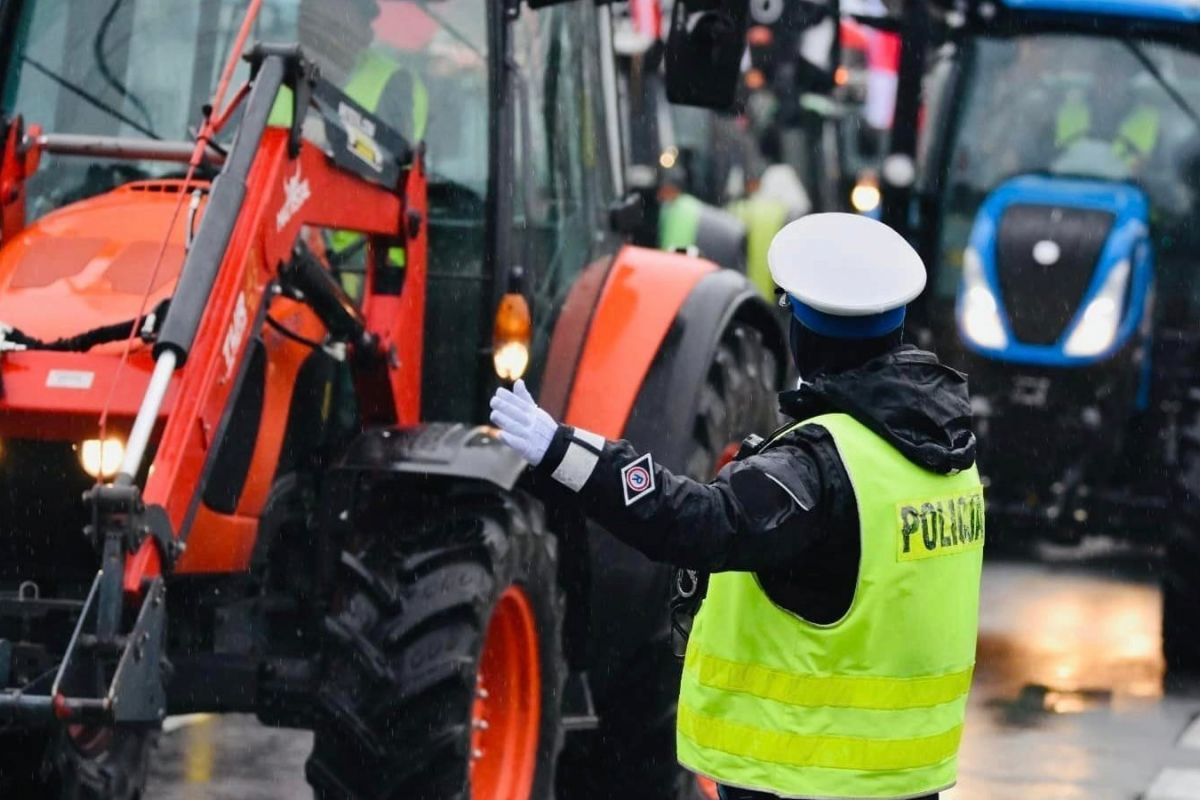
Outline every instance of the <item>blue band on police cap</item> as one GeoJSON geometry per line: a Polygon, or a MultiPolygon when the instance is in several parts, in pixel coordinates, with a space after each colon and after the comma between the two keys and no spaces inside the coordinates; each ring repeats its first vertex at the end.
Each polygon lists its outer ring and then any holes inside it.
{"type": "Polygon", "coordinates": [[[861,316],[838,316],[822,312],[807,305],[789,295],[792,312],[796,319],[805,327],[818,334],[832,338],[863,339],[882,336],[895,330],[903,324],[906,310],[904,306],[877,314],[861,316]]]}

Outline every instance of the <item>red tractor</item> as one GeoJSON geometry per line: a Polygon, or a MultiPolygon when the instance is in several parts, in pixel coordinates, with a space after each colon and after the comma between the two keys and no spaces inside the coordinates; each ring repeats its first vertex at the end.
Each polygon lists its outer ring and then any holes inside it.
{"type": "Polygon", "coordinates": [[[608,437],[627,436],[671,468],[710,476],[744,434],[772,427],[786,346],[769,309],[743,277],[700,259],[624,245],[639,218],[624,184],[623,118],[612,54],[610,8],[589,2],[475,0],[0,0],[0,797],[138,798],[157,729],[167,713],[254,712],[263,722],[315,730],[307,776],[320,797],[406,798],[675,797],[689,790],[674,761],[672,728],[679,667],[670,650],[669,575],[577,517],[539,504],[522,491],[524,464],[480,424],[495,385],[524,374],[550,413],[608,437]]]}

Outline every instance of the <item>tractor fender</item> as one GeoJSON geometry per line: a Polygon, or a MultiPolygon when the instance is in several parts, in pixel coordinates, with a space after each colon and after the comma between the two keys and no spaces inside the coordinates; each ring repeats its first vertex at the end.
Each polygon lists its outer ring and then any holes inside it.
{"type": "Polygon", "coordinates": [[[516,452],[502,443],[491,428],[453,423],[430,422],[401,428],[386,428],[367,431],[357,437],[346,450],[338,469],[339,473],[378,472],[454,478],[488,482],[505,491],[512,491],[527,465],[516,452]]]}
{"type": "MultiPolygon", "coordinates": [[[[559,341],[552,341],[547,367],[556,363],[575,367],[570,375],[546,374],[546,381],[561,385],[553,393],[563,395],[563,408],[562,421],[614,440],[622,436],[642,385],[689,295],[706,276],[719,271],[713,262],[686,255],[626,245],[609,265],[603,262],[593,265],[596,271],[605,270],[598,294],[589,285],[587,271],[576,284],[576,290],[594,297],[583,335],[569,348],[576,351],[576,358],[558,357],[559,341]]],[[[561,317],[553,339],[562,339],[567,322],[561,317]]]]}
{"type": "Polygon", "coordinates": [[[679,311],[640,390],[623,435],[641,450],[650,450],[657,461],[673,471],[684,470],[691,440],[690,429],[698,411],[702,388],[722,335],[735,320],[746,322],[762,332],[766,345],[775,353],[779,371],[775,377],[780,386],[787,361],[784,335],[774,313],[746,277],[723,269],[707,275],[694,287],[679,311]]]}

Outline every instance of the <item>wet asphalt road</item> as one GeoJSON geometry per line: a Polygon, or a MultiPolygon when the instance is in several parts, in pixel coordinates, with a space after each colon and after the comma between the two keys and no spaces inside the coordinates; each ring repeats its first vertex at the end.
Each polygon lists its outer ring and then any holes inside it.
{"type": "MultiPolygon", "coordinates": [[[[1077,553],[1055,559],[1053,552],[1049,561],[989,561],[985,570],[982,600],[979,660],[962,750],[960,785],[943,797],[959,800],[1200,800],[1200,685],[1165,685],[1159,649],[1159,593],[1144,558],[1102,555],[1081,561],[1077,553]]],[[[265,728],[246,717],[170,719],[155,759],[147,798],[176,800],[309,798],[302,770],[312,739],[307,733],[265,728]]]]}

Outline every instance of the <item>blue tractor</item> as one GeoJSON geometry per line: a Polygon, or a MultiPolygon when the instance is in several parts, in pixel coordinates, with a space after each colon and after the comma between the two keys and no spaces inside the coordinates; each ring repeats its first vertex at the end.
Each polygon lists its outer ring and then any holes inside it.
{"type": "Polygon", "coordinates": [[[1200,6],[1180,0],[971,0],[946,7],[911,3],[899,25],[906,34],[895,125],[922,135],[895,137],[884,170],[884,219],[912,235],[930,267],[931,279],[916,325],[948,358],[969,373],[994,536],[1032,532],[1074,541],[1094,533],[1132,537],[1164,547],[1164,651],[1169,669],[1200,672],[1200,113],[1200,6]]]}

